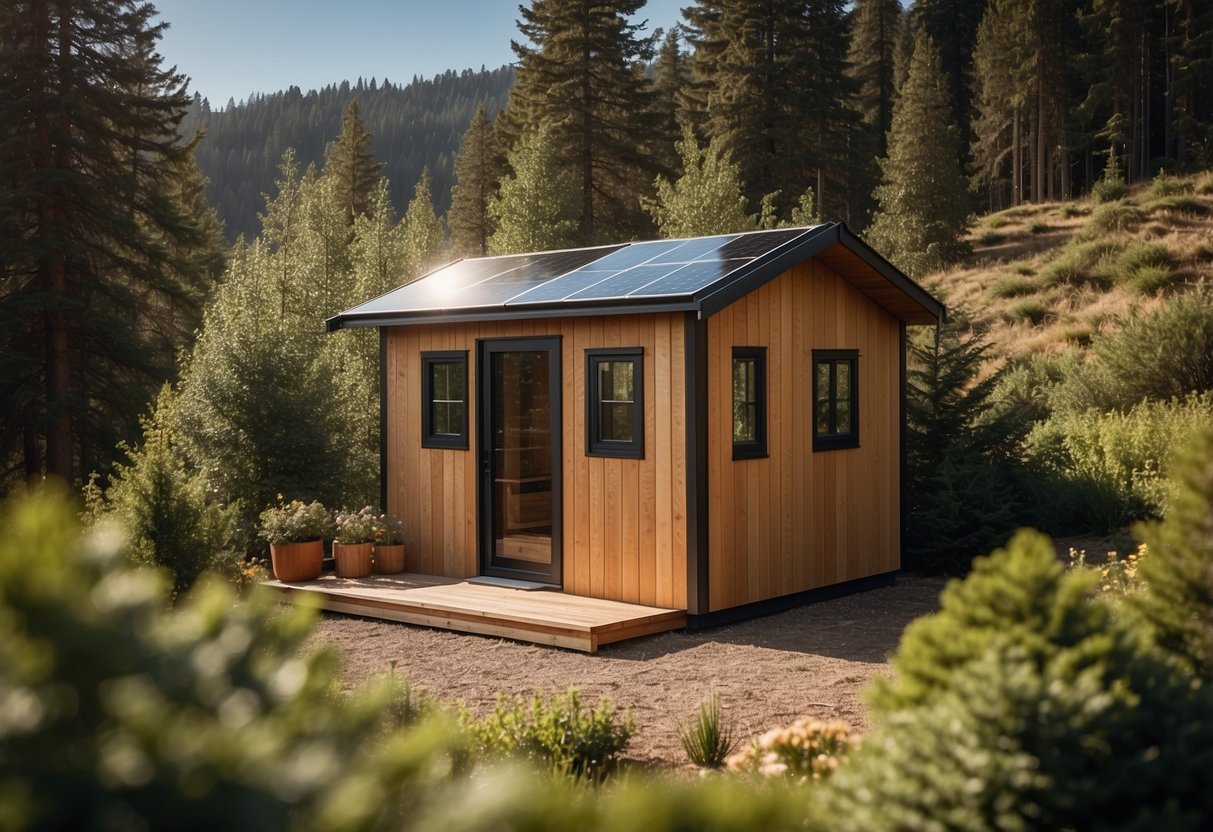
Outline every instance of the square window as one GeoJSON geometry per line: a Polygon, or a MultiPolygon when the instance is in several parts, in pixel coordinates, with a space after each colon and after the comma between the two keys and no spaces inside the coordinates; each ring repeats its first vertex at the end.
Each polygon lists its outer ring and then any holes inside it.
{"type": "Polygon", "coordinates": [[[766,437],[766,348],[756,347],[733,347],[732,379],[733,459],[759,458],[767,456],[766,437]]]}
{"type": "Polygon", "coordinates": [[[587,455],[632,458],[643,458],[643,351],[640,347],[623,349],[586,350],[586,359],[587,455]]]}
{"type": "Polygon", "coordinates": [[[857,368],[859,355],[857,350],[813,350],[813,423],[814,427],[813,446],[814,451],[859,447],[858,379],[857,368]]]}
{"type": "Polygon", "coordinates": [[[421,353],[422,385],[422,447],[468,450],[467,389],[467,351],[444,351],[440,352],[425,352],[421,353]]]}

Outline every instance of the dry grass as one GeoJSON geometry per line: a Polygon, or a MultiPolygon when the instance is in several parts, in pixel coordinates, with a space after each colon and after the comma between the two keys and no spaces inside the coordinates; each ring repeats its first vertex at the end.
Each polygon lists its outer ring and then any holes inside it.
{"type": "Polygon", "coordinates": [[[1100,204],[1087,200],[1021,206],[986,216],[975,224],[969,239],[974,251],[968,264],[927,278],[924,282],[951,306],[963,307],[994,344],[997,360],[1035,353],[1054,354],[1088,344],[1094,336],[1118,327],[1127,316],[1155,309],[1166,296],[1201,281],[1213,280],[1213,171],[1185,178],[1166,178],[1135,186],[1126,199],[1100,204]]]}

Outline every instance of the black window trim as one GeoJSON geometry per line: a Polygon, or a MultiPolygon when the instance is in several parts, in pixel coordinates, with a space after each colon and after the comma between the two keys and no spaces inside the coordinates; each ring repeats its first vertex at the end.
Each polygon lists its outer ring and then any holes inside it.
{"type": "Polygon", "coordinates": [[[637,459],[644,459],[644,347],[623,347],[619,348],[598,348],[585,350],[586,456],[637,459]],[[601,398],[598,382],[597,364],[612,361],[632,361],[634,365],[633,376],[633,396],[632,441],[605,440],[601,438],[601,398]]]}
{"type": "MultiPolygon", "coordinates": [[[[732,349],[732,359],[731,368],[735,373],[737,360],[753,360],[755,365],[755,439],[744,441],[733,440],[733,460],[764,458],[769,456],[767,445],[767,347],[735,346],[732,349]]],[[[731,392],[730,420],[735,430],[735,410],[736,402],[731,392]]],[[[730,379],[734,378],[731,372],[730,379]]]]}
{"type": "Polygon", "coordinates": [[[447,351],[422,351],[421,356],[421,364],[422,448],[469,450],[468,416],[469,412],[468,389],[468,350],[449,350],[447,351]],[[437,434],[433,432],[432,366],[441,363],[461,363],[463,368],[463,383],[462,398],[464,405],[461,432],[457,434],[437,434]]]}
{"type": "Polygon", "coordinates": [[[860,447],[859,377],[859,351],[855,349],[813,349],[812,354],[812,413],[813,451],[821,451],[847,449],[860,447]],[[852,424],[852,430],[845,434],[834,433],[822,435],[817,433],[818,415],[818,365],[824,361],[833,364],[847,360],[851,365],[850,408],[852,424]]]}

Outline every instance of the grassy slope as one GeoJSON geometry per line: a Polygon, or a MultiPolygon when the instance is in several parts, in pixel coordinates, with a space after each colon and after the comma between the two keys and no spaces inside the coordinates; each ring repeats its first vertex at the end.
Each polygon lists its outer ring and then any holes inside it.
{"type": "Polygon", "coordinates": [[[1072,202],[1025,205],[982,217],[969,233],[974,252],[965,265],[924,278],[924,285],[944,299],[950,307],[963,307],[995,346],[996,354],[1002,359],[1035,353],[1056,353],[1089,344],[1094,335],[1119,326],[1128,316],[1155,308],[1170,293],[1183,291],[1201,280],[1213,280],[1213,176],[1213,172],[1170,181],[1165,185],[1143,184],[1121,201],[1098,204],[1089,199],[1072,202]]]}

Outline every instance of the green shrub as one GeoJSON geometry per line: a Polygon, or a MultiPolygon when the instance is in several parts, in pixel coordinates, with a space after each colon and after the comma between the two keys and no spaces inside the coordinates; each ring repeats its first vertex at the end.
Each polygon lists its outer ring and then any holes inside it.
{"type": "Polygon", "coordinates": [[[1051,392],[1050,403],[1054,410],[1067,411],[1126,409],[1143,400],[1165,401],[1213,389],[1213,289],[1203,288],[1177,295],[1153,313],[1130,320],[1121,330],[1095,338],[1089,360],[1082,366],[1077,365],[1051,392]]]}
{"type": "Polygon", "coordinates": [[[1009,264],[1008,265],[1014,273],[1025,276],[1031,276],[1036,273],[1034,268],[1030,263],[1023,261],[1016,261],[1009,264]]]}
{"type": "Polygon", "coordinates": [[[1123,244],[1105,239],[1086,241],[1075,239],[1065,246],[1041,271],[1041,282],[1046,285],[1066,284],[1071,285],[1093,284],[1098,285],[1107,285],[1110,281],[1104,265],[1107,260],[1123,248],[1123,244]]]}
{"type": "Polygon", "coordinates": [[[1175,269],[1175,259],[1168,247],[1159,243],[1139,242],[1127,246],[1117,257],[1111,269],[1115,282],[1129,286],[1139,293],[1149,293],[1174,282],[1177,276],[1175,269]]]}
{"type": "Polygon", "coordinates": [[[102,492],[93,479],[86,490],[91,521],[111,520],[119,524],[129,539],[128,554],[136,563],[165,567],[173,577],[175,594],[186,591],[207,570],[231,580],[237,578],[246,543],[239,532],[239,506],[225,507],[216,501],[203,474],[187,465],[181,450],[175,413],[177,396],[166,386],[161,392],[152,416],[141,419],[144,434],[142,446],[121,446],[128,458],[127,465],[117,464],[108,488],[102,492]]]}
{"type": "Polygon", "coordinates": [[[1121,173],[1115,156],[1111,154],[1102,176],[1093,186],[1091,191],[1092,197],[1096,203],[1109,203],[1123,199],[1129,195],[1130,190],[1121,173]]]}
{"type": "Polygon", "coordinates": [[[1025,454],[1039,474],[1035,481],[1040,517],[1050,528],[1100,531],[1116,529],[1132,521],[1162,514],[1169,499],[1169,484],[1166,478],[1172,449],[1183,444],[1194,431],[1213,420],[1213,396],[1205,395],[1182,402],[1143,402],[1124,413],[1095,411],[1058,413],[1034,427],[1025,442],[1025,454]]]}
{"type": "Polygon", "coordinates": [[[725,722],[721,708],[720,697],[714,694],[711,698],[701,704],[694,718],[689,725],[678,723],[677,730],[681,745],[691,762],[695,765],[706,768],[720,768],[726,759],[734,750],[737,741],[733,725],[725,722]]]}
{"type": "Polygon", "coordinates": [[[1039,289],[1036,281],[1018,276],[1009,276],[1000,279],[990,288],[988,295],[991,299],[1020,297],[1033,294],[1039,289]]]}
{"type": "Polygon", "coordinates": [[[1170,175],[1164,170],[1160,170],[1154,178],[1149,192],[1152,197],[1161,198],[1193,193],[1193,184],[1170,175]]]}
{"type": "Polygon", "coordinates": [[[260,514],[261,523],[260,536],[267,542],[275,545],[326,539],[332,535],[334,523],[331,513],[318,501],[307,503],[297,500],[286,503],[281,502],[276,506],[267,509],[260,514]]]}
{"type": "Polygon", "coordinates": [[[979,236],[977,241],[980,246],[992,246],[1000,244],[1006,240],[1006,235],[993,231],[988,231],[983,233],[979,236]]]}
{"type": "Polygon", "coordinates": [[[1034,221],[1028,227],[1029,233],[1036,234],[1044,233],[1050,230],[1050,226],[1046,223],[1042,221],[1034,221]]]}
{"type": "Polygon", "coordinates": [[[1140,208],[1124,200],[1100,205],[1096,208],[1078,236],[1084,239],[1097,239],[1109,233],[1127,231],[1134,227],[1146,217],[1140,208]]]}
{"type": "Polygon", "coordinates": [[[893,660],[894,680],[878,679],[871,701],[877,728],[825,786],[819,811],[838,830],[907,829],[1204,829],[1213,810],[1209,771],[1213,763],[1213,703],[1208,686],[1197,685],[1144,646],[1139,634],[1095,590],[1097,576],[1083,572],[1065,573],[1046,537],[1024,531],[1004,550],[977,561],[968,579],[950,584],[943,594],[940,613],[917,620],[908,627],[893,660]]]}
{"type": "Polygon", "coordinates": [[[1087,210],[1079,207],[1072,203],[1066,203],[1060,206],[1059,213],[1064,218],[1070,218],[1087,213],[1087,210]]]}
{"type": "Polygon", "coordinates": [[[1149,627],[1155,642],[1168,653],[1179,658],[1195,673],[1207,680],[1213,678],[1213,428],[1205,424],[1179,453],[1174,468],[1175,491],[1163,521],[1142,526],[1137,530],[1148,554],[1142,561],[1139,572],[1147,590],[1132,597],[1132,604],[1149,627]]]}
{"type": "Polygon", "coordinates": [[[1007,219],[1006,214],[1002,213],[988,215],[985,219],[985,224],[991,229],[997,229],[1006,225],[1007,219]]]}
{"type": "Polygon", "coordinates": [[[592,710],[583,705],[579,691],[573,688],[546,701],[536,694],[527,709],[521,697],[499,696],[494,712],[478,721],[465,712],[464,721],[478,748],[486,755],[512,757],[529,760],[555,776],[599,782],[614,770],[620,755],[635,732],[635,724],[629,712],[621,719],[615,707],[605,698],[592,710]]]}
{"type": "Polygon", "coordinates": [[[1194,184],[1194,193],[1201,195],[1208,195],[1213,194],[1213,171],[1206,170],[1199,175],[1194,184]]]}
{"type": "Polygon", "coordinates": [[[1206,203],[1189,194],[1176,194],[1174,195],[1153,198],[1145,202],[1142,207],[1143,211],[1148,214],[1165,213],[1191,215],[1198,216],[1208,214],[1209,209],[1206,203]]]}
{"type": "Polygon", "coordinates": [[[1040,324],[1048,314],[1048,306],[1040,299],[1035,297],[1019,299],[1009,307],[1009,313],[1013,318],[1025,320],[1034,325],[1040,324]]]}

